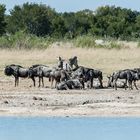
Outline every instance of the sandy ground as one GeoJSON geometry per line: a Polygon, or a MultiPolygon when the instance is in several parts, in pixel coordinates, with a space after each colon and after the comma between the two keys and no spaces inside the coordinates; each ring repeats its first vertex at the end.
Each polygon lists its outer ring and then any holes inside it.
{"type": "MultiPolygon", "coordinates": [[[[94,117],[92,116],[101,117],[114,117],[112,116],[119,117],[124,117],[128,116],[129,117],[133,116],[140,117],[140,90],[129,90],[119,89],[116,91],[113,89],[96,89],[76,90],[58,91],[55,89],[50,89],[49,87],[41,88],[36,87],[36,88],[32,87],[32,83],[30,79],[21,79],[19,87],[14,88],[14,79],[11,77],[5,77],[7,78],[0,77],[0,116],[48,116],[46,117],[53,116],[67,117],[76,116],[81,116],[94,117]]],[[[50,86],[50,84],[46,78],[47,85],[50,86]]],[[[140,86],[138,82],[139,88],[140,86]]]]}
{"type": "MultiPolygon", "coordinates": [[[[19,64],[23,66],[28,67],[34,64],[46,64],[49,66],[55,66],[57,63],[57,57],[61,56],[66,59],[67,59],[73,56],[77,56],[79,65],[89,67],[103,71],[104,81],[103,80],[105,87],[107,82],[106,76],[114,71],[123,69],[140,67],[139,63],[140,57],[140,49],[135,47],[137,46],[133,43],[128,42],[125,46],[132,46],[125,49],[118,50],[112,49],[113,50],[101,49],[89,49],[73,48],[69,47],[65,48],[67,45],[60,47],[55,46],[51,48],[44,50],[5,50],[7,49],[0,50],[0,112],[0,116],[119,116],[136,116],[140,117],[140,91],[135,89],[131,91],[129,90],[119,89],[116,91],[113,89],[102,89],[82,90],[62,91],[58,91],[55,89],[50,89],[50,83],[48,83],[48,79],[45,79],[45,85],[48,87],[44,88],[32,87],[33,82],[29,79],[20,79],[19,87],[14,88],[14,78],[5,76],[3,72],[5,66],[9,64],[19,64]]],[[[140,80],[138,83],[140,90],[140,80]]]]}

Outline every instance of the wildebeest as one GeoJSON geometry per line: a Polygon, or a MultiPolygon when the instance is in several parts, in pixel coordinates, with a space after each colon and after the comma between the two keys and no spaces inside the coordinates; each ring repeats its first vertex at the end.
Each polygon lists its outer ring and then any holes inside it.
{"type": "Polygon", "coordinates": [[[55,80],[55,87],[56,89],[56,85],[61,82],[64,81],[66,81],[70,79],[70,77],[67,71],[59,69],[54,68],[50,73],[50,77],[49,81],[51,81],[51,89],[53,85],[53,81],[55,80]]]}
{"type": "Polygon", "coordinates": [[[12,64],[7,66],[6,66],[4,71],[5,75],[10,76],[12,76],[12,74],[15,78],[15,87],[18,86],[19,82],[19,77],[26,78],[28,77],[28,69],[23,67],[19,65],[12,64]]]}
{"type": "Polygon", "coordinates": [[[51,82],[51,89],[53,86],[54,79],[55,81],[55,87],[56,89],[56,85],[59,83],[60,83],[61,74],[61,70],[57,69],[53,69],[50,73],[49,81],[51,82]]]}
{"type": "Polygon", "coordinates": [[[134,84],[135,87],[138,91],[138,88],[136,84],[136,81],[140,80],[140,71],[138,70],[131,70],[131,78],[133,79],[131,79],[134,84]]]}
{"type": "Polygon", "coordinates": [[[83,85],[81,83],[79,79],[71,79],[66,81],[60,82],[57,86],[57,90],[62,90],[75,89],[82,89],[83,87],[83,85]]]}
{"type": "MultiPolygon", "coordinates": [[[[118,79],[125,79],[125,82],[127,86],[127,81],[129,85],[129,87],[128,85],[129,89],[133,89],[132,85],[132,81],[133,82],[136,89],[138,89],[136,83],[136,81],[140,79],[140,73],[137,71],[129,69],[124,69],[126,70],[121,70],[113,73],[112,76],[112,80],[114,83],[114,87],[117,91],[117,84],[116,84],[118,79]]],[[[126,90],[126,86],[125,87],[126,90]]]]}
{"type": "Polygon", "coordinates": [[[90,86],[88,87],[93,88],[93,79],[96,78],[98,79],[100,83],[100,87],[103,88],[103,83],[102,82],[103,78],[102,73],[100,70],[96,70],[91,68],[87,68],[82,66],[79,66],[72,74],[74,78],[79,77],[77,78],[82,78],[84,82],[90,82],[90,86]]]}
{"type": "Polygon", "coordinates": [[[44,87],[44,82],[43,77],[51,78],[50,77],[50,73],[52,70],[53,69],[45,65],[33,65],[33,66],[29,68],[29,77],[33,79],[34,85],[35,86],[36,85],[35,82],[35,77],[38,77],[39,79],[39,88],[41,85],[41,80],[42,82],[42,87],[44,87]]]}
{"type": "MultiPolygon", "coordinates": [[[[108,75],[110,76],[107,76],[108,80],[107,87],[111,87],[114,88],[114,84],[112,75],[108,75]]],[[[125,81],[118,81],[116,82],[117,88],[126,88],[127,86],[125,81]]]]}

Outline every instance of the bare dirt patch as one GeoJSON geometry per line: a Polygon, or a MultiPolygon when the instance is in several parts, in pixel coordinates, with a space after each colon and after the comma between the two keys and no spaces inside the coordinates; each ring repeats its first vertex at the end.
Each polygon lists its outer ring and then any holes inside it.
{"type": "Polygon", "coordinates": [[[139,90],[134,90],[130,91],[130,90],[119,89],[116,91],[113,89],[95,89],[77,90],[57,91],[56,89],[44,88],[40,88],[36,87],[36,88],[28,85],[32,85],[31,81],[28,79],[21,80],[20,85],[20,86],[15,88],[13,85],[13,80],[12,78],[9,80],[4,80],[0,86],[0,115],[3,116],[68,116],[123,116],[140,116],[140,94],[139,90]]]}

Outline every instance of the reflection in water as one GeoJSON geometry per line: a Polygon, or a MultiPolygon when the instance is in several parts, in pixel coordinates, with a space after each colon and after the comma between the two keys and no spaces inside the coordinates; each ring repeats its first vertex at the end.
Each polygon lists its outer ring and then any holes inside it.
{"type": "Polygon", "coordinates": [[[140,118],[57,118],[59,117],[51,118],[41,118],[43,117],[35,118],[25,118],[5,117],[0,117],[0,140],[140,140],[140,118]]]}

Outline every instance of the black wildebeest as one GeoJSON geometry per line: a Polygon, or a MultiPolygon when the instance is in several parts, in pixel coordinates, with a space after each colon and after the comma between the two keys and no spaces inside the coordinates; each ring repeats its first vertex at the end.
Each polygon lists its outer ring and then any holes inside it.
{"type": "Polygon", "coordinates": [[[78,79],[69,79],[71,80],[64,81],[59,83],[56,88],[58,89],[56,90],[62,90],[75,89],[82,89],[83,87],[83,86],[80,80],[78,79]]]}
{"type": "Polygon", "coordinates": [[[33,65],[33,66],[29,68],[29,77],[33,79],[34,85],[35,86],[36,85],[35,82],[35,77],[38,77],[39,79],[39,87],[41,86],[41,82],[42,80],[42,85],[44,88],[44,82],[43,77],[51,78],[50,77],[50,73],[52,70],[52,68],[47,67],[49,66],[41,65],[33,65]]]}
{"type": "Polygon", "coordinates": [[[10,76],[12,76],[12,74],[15,78],[15,87],[18,86],[19,82],[19,77],[26,78],[28,77],[28,69],[25,68],[19,65],[12,64],[7,66],[6,66],[4,71],[5,75],[10,76]]]}
{"type": "MultiPolygon", "coordinates": [[[[129,69],[124,69],[126,70],[121,70],[113,73],[112,76],[112,82],[114,82],[114,87],[117,91],[117,84],[116,84],[118,79],[125,79],[125,80],[126,86],[127,84],[128,81],[129,87],[128,85],[129,89],[133,89],[132,85],[132,81],[133,82],[136,89],[138,89],[136,83],[136,81],[140,79],[140,73],[138,71],[129,69]]],[[[125,90],[126,88],[127,86],[126,87],[125,85],[125,90]]]]}
{"type": "Polygon", "coordinates": [[[48,81],[51,81],[51,89],[53,85],[53,81],[55,80],[55,89],[57,85],[57,84],[63,81],[66,81],[70,79],[70,76],[67,71],[59,69],[53,69],[51,73],[50,74],[50,80],[48,81]]]}
{"type": "Polygon", "coordinates": [[[49,81],[51,82],[51,89],[53,86],[54,79],[55,81],[55,87],[56,89],[56,85],[59,83],[60,83],[61,74],[61,70],[57,69],[53,69],[50,73],[49,81]]]}
{"type": "Polygon", "coordinates": [[[94,78],[97,78],[99,80],[100,86],[102,89],[103,87],[103,83],[102,82],[103,78],[102,73],[100,70],[96,70],[94,69],[88,68],[81,66],[78,67],[78,68],[73,71],[72,75],[74,78],[79,77],[77,78],[82,78],[83,80],[83,82],[90,82],[90,86],[88,87],[93,88],[93,82],[94,78]]]}
{"type": "MultiPolygon", "coordinates": [[[[114,88],[114,84],[112,75],[108,75],[110,76],[107,76],[108,80],[107,87],[111,87],[114,88]]],[[[116,82],[117,88],[126,88],[127,86],[125,82],[123,81],[118,81],[116,82]]]]}

